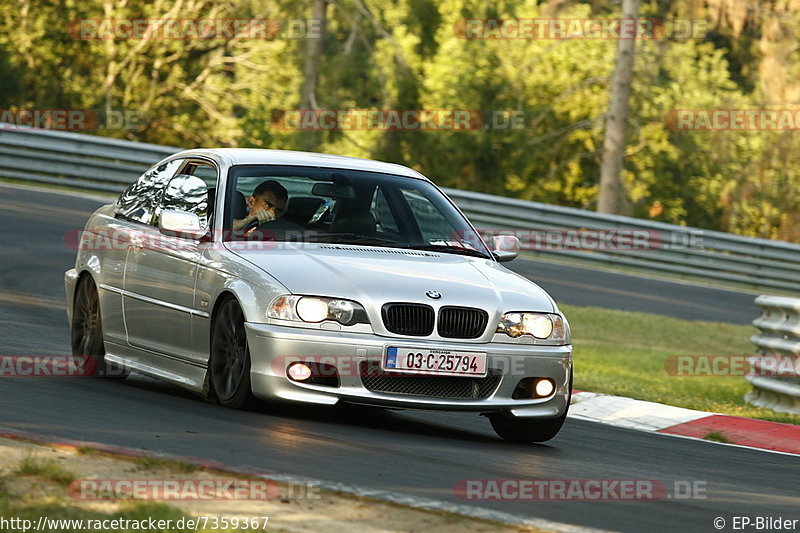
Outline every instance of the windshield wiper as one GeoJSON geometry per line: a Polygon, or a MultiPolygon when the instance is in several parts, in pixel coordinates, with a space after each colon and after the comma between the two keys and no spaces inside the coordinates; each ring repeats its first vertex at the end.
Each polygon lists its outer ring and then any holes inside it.
{"type": "Polygon", "coordinates": [[[486,254],[477,250],[457,246],[426,244],[412,244],[404,246],[406,248],[430,251],[435,251],[482,258],[489,259],[490,257],[486,254]]]}
{"type": "Polygon", "coordinates": [[[350,233],[319,233],[312,236],[315,241],[320,240],[337,244],[354,244],[380,246],[394,247],[398,247],[399,243],[396,241],[350,233]]]}

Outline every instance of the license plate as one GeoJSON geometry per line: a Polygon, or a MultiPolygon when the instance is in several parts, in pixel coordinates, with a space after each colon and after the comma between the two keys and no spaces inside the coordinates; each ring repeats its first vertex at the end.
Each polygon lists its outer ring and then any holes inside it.
{"type": "Polygon", "coordinates": [[[382,364],[383,370],[434,375],[465,376],[487,376],[487,353],[473,352],[465,352],[446,350],[422,348],[388,346],[382,364]]]}

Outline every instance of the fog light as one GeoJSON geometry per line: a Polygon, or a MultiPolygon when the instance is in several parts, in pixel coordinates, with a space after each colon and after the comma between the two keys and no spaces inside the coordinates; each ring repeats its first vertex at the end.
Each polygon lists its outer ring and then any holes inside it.
{"type": "Polygon", "coordinates": [[[551,395],[555,391],[555,386],[552,380],[548,379],[541,379],[536,382],[535,387],[535,392],[537,396],[542,397],[546,397],[551,395]]]}
{"type": "Polygon", "coordinates": [[[555,382],[552,378],[530,377],[521,379],[512,394],[512,399],[519,400],[541,399],[549,397],[553,395],[556,388],[555,382]]]}
{"type": "Polygon", "coordinates": [[[311,377],[312,373],[311,368],[307,364],[303,363],[296,363],[291,364],[287,369],[287,373],[290,379],[294,381],[303,381],[311,377]]]}

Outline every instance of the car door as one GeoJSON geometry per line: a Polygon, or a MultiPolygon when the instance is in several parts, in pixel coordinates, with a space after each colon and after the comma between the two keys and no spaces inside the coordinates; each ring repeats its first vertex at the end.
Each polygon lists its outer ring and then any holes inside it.
{"type": "Polygon", "coordinates": [[[130,245],[130,236],[148,227],[167,181],[175,174],[182,162],[174,160],[157,164],[145,172],[121,194],[114,206],[114,217],[106,220],[101,231],[95,230],[96,235],[87,235],[97,249],[97,258],[100,262],[101,277],[98,281],[100,306],[103,311],[102,322],[106,341],[124,345],[127,341],[123,313],[123,294],[125,265],[130,245]]]}
{"type": "Polygon", "coordinates": [[[201,244],[199,240],[161,233],[158,229],[159,214],[165,210],[186,211],[197,215],[206,229],[210,227],[208,217],[209,210],[208,193],[209,185],[216,188],[217,170],[212,163],[200,160],[187,160],[181,169],[166,185],[161,201],[155,212],[147,235],[132,236],[125,269],[124,313],[129,343],[134,346],[187,362],[194,362],[198,360],[192,349],[192,316],[208,317],[208,309],[196,309],[194,305],[194,289],[201,244]],[[205,186],[197,187],[200,176],[205,186]]]}

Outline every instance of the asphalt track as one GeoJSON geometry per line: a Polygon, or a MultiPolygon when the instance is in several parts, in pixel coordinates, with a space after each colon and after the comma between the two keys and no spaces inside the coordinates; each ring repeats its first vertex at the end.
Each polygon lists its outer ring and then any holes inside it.
{"type": "MultiPolygon", "coordinates": [[[[41,434],[199,457],[238,465],[392,491],[590,527],[624,531],[714,531],[713,519],[723,517],[731,530],[732,516],[800,518],[797,480],[800,476],[800,461],[797,457],[617,428],[570,419],[558,437],[546,445],[514,445],[499,441],[484,418],[463,414],[271,406],[240,412],[222,409],[177,389],[134,375],[129,380],[0,378],[0,426],[41,434]],[[453,488],[460,479],[639,479],[663,481],[670,488],[676,482],[699,482],[705,489],[705,499],[662,499],[658,501],[462,502],[453,495],[453,488]]],[[[79,229],[99,202],[77,197],[0,186],[0,353],[8,355],[69,354],[62,275],[74,262],[74,252],[63,243],[66,232],[79,229]]],[[[509,264],[539,282],[559,300],[568,303],[653,312],[686,318],[746,323],[753,318],[752,295],[523,260],[509,264]]]]}

